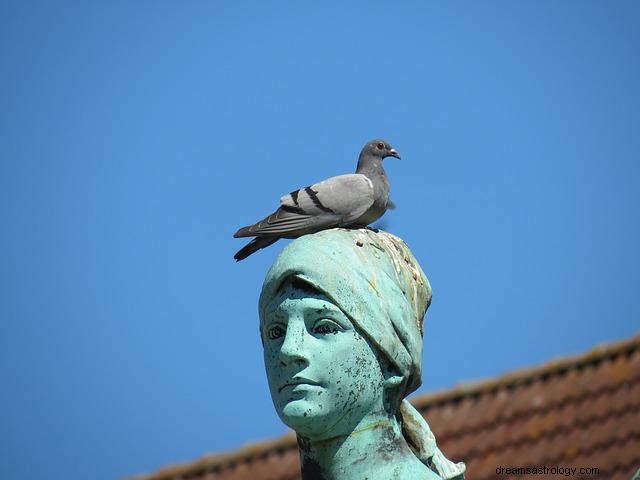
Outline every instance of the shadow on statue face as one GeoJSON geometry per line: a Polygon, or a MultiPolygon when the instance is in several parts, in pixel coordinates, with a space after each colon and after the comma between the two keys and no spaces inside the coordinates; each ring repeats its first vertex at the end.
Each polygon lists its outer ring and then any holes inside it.
{"type": "Polygon", "coordinates": [[[384,375],[377,357],[366,339],[356,330],[348,317],[323,294],[295,280],[286,282],[266,308],[261,330],[264,349],[264,359],[273,403],[282,421],[300,435],[313,439],[320,439],[349,434],[366,415],[384,412],[384,375]]]}

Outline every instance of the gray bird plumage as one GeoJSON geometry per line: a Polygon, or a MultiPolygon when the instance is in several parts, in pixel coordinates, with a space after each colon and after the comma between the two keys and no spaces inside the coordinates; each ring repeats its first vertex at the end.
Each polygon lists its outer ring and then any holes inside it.
{"type": "Polygon", "coordinates": [[[333,177],[289,193],[280,199],[280,207],[273,213],[256,224],[241,228],[234,234],[234,238],[245,237],[256,237],[234,255],[236,261],[242,260],[258,250],[267,247],[281,238],[296,238],[303,235],[335,227],[348,227],[359,228],[367,226],[381,217],[392,204],[389,199],[390,186],[382,165],[382,160],[389,156],[400,158],[399,154],[384,140],[376,139],[367,143],[361,151],[355,173],[333,177]]]}

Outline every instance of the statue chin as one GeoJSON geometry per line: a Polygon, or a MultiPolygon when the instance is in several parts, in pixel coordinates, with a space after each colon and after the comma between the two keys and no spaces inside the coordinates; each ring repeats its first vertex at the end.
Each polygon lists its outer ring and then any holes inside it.
{"type": "Polygon", "coordinates": [[[304,398],[290,401],[283,406],[282,410],[278,409],[278,413],[282,421],[290,428],[294,430],[299,434],[305,436],[314,436],[320,434],[319,429],[325,423],[321,421],[321,416],[317,405],[310,401],[304,398]]]}

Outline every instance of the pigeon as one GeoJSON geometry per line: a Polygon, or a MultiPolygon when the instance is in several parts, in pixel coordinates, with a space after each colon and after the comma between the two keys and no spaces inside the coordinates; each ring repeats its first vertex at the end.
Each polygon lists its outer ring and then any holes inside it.
{"type": "Polygon", "coordinates": [[[293,238],[327,229],[338,227],[359,228],[366,227],[378,219],[393,205],[389,198],[390,186],[381,161],[390,156],[400,159],[398,152],[385,140],[377,139],[367,143],[360,153],[355,173],[335,176],[284,195],[280,200],[280,208],[256,224],[241,228],[234,234],[234,238],[249,237],[256,237],[233,256],[236,261],[243,260],[255,252],[272,244],[282,238],[293,238]]]}

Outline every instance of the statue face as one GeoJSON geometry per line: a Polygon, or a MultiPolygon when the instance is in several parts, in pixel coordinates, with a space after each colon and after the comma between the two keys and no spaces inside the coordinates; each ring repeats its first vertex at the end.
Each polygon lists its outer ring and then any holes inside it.
{"type": "Polygon", "coordinates": [[[301,435],[311,438],[326,438],[350,433],[366,414],[383,410],[383,374],[376,355],[365,338],[360,335],[346,315],[323,294],[304,290],[288,284],[266,307],[261,330],[264,347],[264,357],[271,395],[276,409],[282,421],[301,435]]]}

